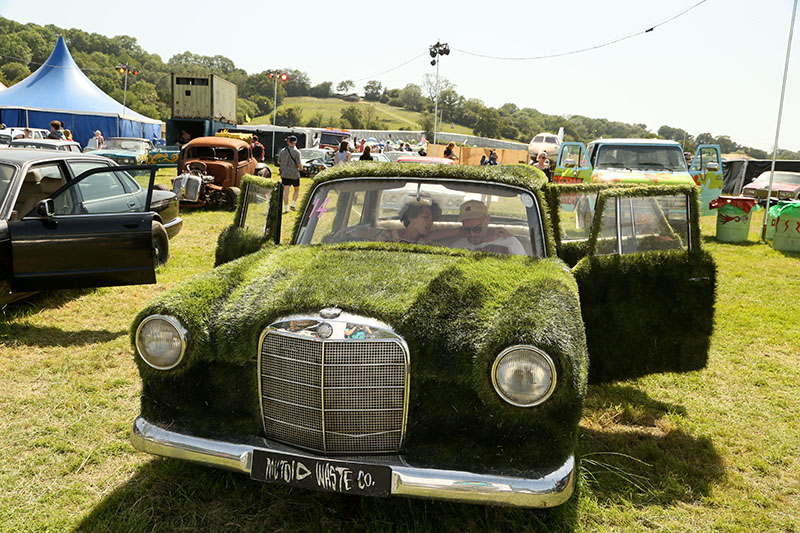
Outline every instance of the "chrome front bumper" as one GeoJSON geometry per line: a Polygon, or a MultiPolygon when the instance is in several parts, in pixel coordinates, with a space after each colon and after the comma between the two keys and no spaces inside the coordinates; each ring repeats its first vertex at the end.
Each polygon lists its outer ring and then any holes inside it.
{"type": "MultiPolygon", "coordinates": [[[[481,474],[467,472],[415,467],[405,464],[400,456],[395,456],[396,462],[383,461],[373,463],[389,466],[392,470],[391,494],[403,496],[477,503],[539,508],[553,507],[563,503],[572,495],[575,483],[574,457],[570,456],[558,469],[541,476],[528,478],[481,474]]],[[[323,457],[261,439],[255,444],[234,443],[200,437],[163,428],[138,416],[133,425],[131,441],[135,449],[152,454],[190,461],[206,465],[235,471],[250,475],[254,450],[261,449],[294,455],[298,458],[312,458],[323,459],[323,457]]],[[[355,461],[369,464],[369,457],[358,457],[355,461]]]]}

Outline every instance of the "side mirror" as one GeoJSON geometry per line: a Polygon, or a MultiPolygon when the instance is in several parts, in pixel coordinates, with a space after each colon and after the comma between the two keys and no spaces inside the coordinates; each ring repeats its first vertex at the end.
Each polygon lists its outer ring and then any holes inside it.
{"type": "Polygon", "coordinates": [[[719,164],[716,162],[709,162],[706,166],[707,171],[711,171],[715,172],[719,170],[719,164]]]}
{"type": "Polygon", "coordinates": [[[567,168],[573,168],[577,165],[575,159],[571,158],[566,158],[568,159],[563,160],[563,166],[567,168]]]}
{"type": "Polygon", "coordinates": [[[48,198],[41,201],[37,204],[37,213],[42,217],[50,218],[54,216],[55,212],[54,202],[52,198],[48,198]]]}

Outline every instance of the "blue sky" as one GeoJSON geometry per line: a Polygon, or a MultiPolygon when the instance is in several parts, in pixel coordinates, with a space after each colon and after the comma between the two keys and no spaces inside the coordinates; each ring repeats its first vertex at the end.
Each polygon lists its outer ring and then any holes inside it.
{"type": "MultiPolygon", "coordinates": [[[[392,88],[421,82],[425,73],[435,73],[427,54],[390,73],[375,76],[423,53],[438,40],[449,43],[453,51],[442,59],[440,74],[454,83],[460,94],[483,100],[486,105],[500,106],[507,102],[557,115],[581,115],[646,125],[653,131],[665,124],[699,134],[727,135],[742,144],[770,150],[773,144],[792,7],[792,0],[770,0],[758,3],[741,0],[708,0],[684,15],[645,34],[589,52],[535,61],[500,61],[471,56],[462,51],[501,57],[526,57],[556,54],[600,44],[649,27],[695,4],[700,0],[521,1],[440,3],[396,2],[349,3],[323,2],[250,2],[237,4],[199,0],[190,3],[140,1],[117,8],[115,2],[28,2],[0,0],[0,15],[15,21],[73,27],[110,36],[125,34],[135,37],[143,48],[167,61],[172,55],[186,51],[204,55],[224,55],[251,74],[269,68],[291,67],[307,72],[313,83],[351,79],[377,79],[392,88]]],[[[800,149],[800,49],[795,31],[779,146],[795,151],[800,149]]]]}

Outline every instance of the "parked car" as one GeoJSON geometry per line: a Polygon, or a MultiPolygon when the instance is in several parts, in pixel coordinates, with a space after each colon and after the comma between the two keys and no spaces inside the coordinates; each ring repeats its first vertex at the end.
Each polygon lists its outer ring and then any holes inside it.
{"type": "Polygon", "coordinates": [[[700,189],[701,214],[711,213],[708,207],[710,201],[720,196],[722,192],[723,176],[719,145],[702,145],[698,147],[692,162],[688,167],[681,146],[675,141],[659,139],[599,139],[586,145],[580,142],[565,142],[561,144],[556,164],[552,173],[554,182],[563,183],[633,183],[653,185],[662,184],[696,184],[700,189]]]}
{"type": "MultiPolygon", "coordinates": [[[[779,200],[796,200],[800,199],[800,173],[796,172],[782,171],[775,171],[772,186],[772,195],[769,202],[772,204],[779,200]]],[[[748,196],[758,198],[761,204],[766,204],[767,194],[770,177],[770,171],[764,171],[755,180],[743,187],[742,192],[742,196],[748,196]]]]}
{"type": "Polygon", "coordinates": [[[99,150],[91,151],[95,155],[100,155],[108,158],[122,165],[131,165],[144,164],[147,160],[149,152],[154,149],[152,141],[142,138],[112,137],[106,139],[102,146],[99,150]]]}
{"type": "Polygon", "coordinates": [[[163,264],[169,256],[169,239],[180,231],[183,221],[178,215],[178,200],[172,192],[153,190],[155,167],[119,166],[106,158],[77,153],[22,149],[0,151],[0,305],[24,296],[29,292],[50,289],[150,283],[155,283],[154,264],[163,264]]]}
{"type": "Polygon", "coordinates": [[[260,163],[253,157],[249,143],[239,139],[224,137],[199,137],[192,140],[182,146],[178,160],[178,176],[173,180],[172,189],[185,206],[200,207],[208,204],[235,207],[236,201],[240,193],[240,185],[242,177],[247,174],[268,176],[270,172],[266,164],[260,163]]]}
{"type": "Polygon", "coordinates": [[[82,152],[80,144],[74,141],[49,139],[16,139],[10,142],[10,148],[28,148],[54,150],[77,152],[82,152]]]}
{"type": "Polygon", "coordinates": [[[302,169],[301,176],[306,177],[313,176],[325,169],[334,165],[334,151],[331,149],[309,148],[300,148],[302,169]]]}
{"type": "Polygon", "coordinates": [[[174,146],[156,146],[148,152],[147,157],[144,164],[151,165],[156,165],[160,167],[173,167],[177,166],[178,156],[179,158],[180,147],[176,145],[174,146]]]}
{"type": "Polygon", "coordinates": [[[551,507],[565,502],[574,491],[578,427],[588,380],[601,382],[658,372],[700,369],[706,364],[715,295],[715,264],[701,248],[695,185],[640,187],[553,185],[536,169],[523,165],[485,167],[379,164],[339,165],[316,176],[299,209],[301,215],[288,244],[280,244],[281,186],[275,181],[247,177],[233,224],[221,233],[217,251],[218,266],[157,297],[133,320],[132,342],[142,382],[141,414],[133,424],[132,443],[138,450],[240,472],[263,482],[357,495],[404,496],[533,507],[551,507]],[[561,208],[561,199],[577,193],[592,194],[597,223],[581,238],[563,231],[571,221],[561,208]],[[408,202],[399,212],[383,200],[390,193],[408,202]],[[437,204],[436,197],[461,196],[452,206],[437,204]],[[422,238],[415,241],[403,230],[412,227],[422,238]],[[667,209],[682,202],[684,211],[667,209]]]}
{"type": "MultiPolygon", "coordinates": [[[[13,139],[24,138],[25,127],[7,127],[3,124],[0,124],[0,146],[8,146],[13,139]]],[[[38,128],[26,128],[30,131],[32,139],[47,139],[50,130],[38,128]]]]}

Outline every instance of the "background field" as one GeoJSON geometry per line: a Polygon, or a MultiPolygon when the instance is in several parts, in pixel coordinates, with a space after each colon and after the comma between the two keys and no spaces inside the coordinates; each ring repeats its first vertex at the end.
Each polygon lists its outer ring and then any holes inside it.
{"type": "MultiPolygon", "coordinates": [[[[366,118],[371,108],[375,122],[373,129],[396,130],[402,129],[418,131],[423,129],[419,123],[422,117],[420,113],[378,102],[370,102],[362,101],[358,103],[354,103],[335,98],[329,98],[323,99],[311,97],[286,97],[278,110],[289,107],[299,108],[302,112],[302,117],[304,122],[319,114],[323,117],[321,128],[339,124],[341,119],[341,111],[348,106],[355,105],[361,110],[362,116],[366,118]]],[[[442,132],[472,135],[472,129],[460,125],[444,122],[438,129],[442,132]]],[[[255,117],[247,125],[272,124],[272,114],[255,117]]]]}
{"type": "MultiPolygon", "coordinates": [[[[579,439],[583,455],[579,492],[569,503],[554,511],[530,511],[401,499],[361,499],[258,484],[241,475],[135,453],[128,440],[131,423],[138,412],[139,381],[127,332],[133,317],[149,299],[186,278],[211,268],[217,234],[232,218],[229,212],[184,211],[185,228],[173,242],[170,262],[158,272],[158,285],[45,293],[6,308],[0,320],[0,531],[335,531],[339,530],[594,531],[666,530],[671,531],[798,531],[800,520],[800,306],[800,259],[756,242],[755,226],[746,245],[719,244],[710,236],[703,240],[720,265],[716,327],[707,370],[682,375],[666,374],[590,388],[579,439]]],[[[714,235],[714,217],[703,218],[705,234],[714,235]]],[[[287,232],[294,213],[285,216],[287,232]]]]}

